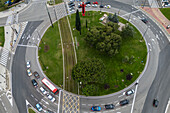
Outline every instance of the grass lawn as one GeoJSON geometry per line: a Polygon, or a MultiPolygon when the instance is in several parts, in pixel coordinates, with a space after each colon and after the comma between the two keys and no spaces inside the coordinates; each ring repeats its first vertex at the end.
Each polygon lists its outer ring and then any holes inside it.
{"type": "MultiPolygon", "coordinates": [[[[90,58],[97,57],[95,58],[100,58],[104,62],[106,66],[107,76],[105,83],[105,84],[109,84],[110,88],[106,90],[104,89],[104,85],[101,85],[97,95],[105,95],[111,93],[116,92],[126,87],[136,80],[144,68],[146,60],[147,52],[146,46],[144,41],[142,42],[139,41],[142,37],[139,31],[134,27],[135,33],[135,38],[131,39],[123,40],[119,53],[112,57],[112,58],[102,54],[95,49],[91,47],[85,42],[84,38],[87,32],[86,25],[86,19],[88,22],[88,27],[99,26],[103,26],[103,25],[99,23],[99,18],[103,16],[104,13],[100,14],[99,12],[86,12],[86,16],[84,17],[80,14],[81,23],[82,35],[78,34],[80,33],[76,31],[78,30],[73,30],[74,27],[75,29],[75,14],[72,15],[70,19],[70,21],[74,38],[76,37],[77,39],[78,45],[77,54],[78,62],[82,60],[80,59],[90,58]],[[133,55],[135,58],[135,62],[132,64],[126,63],[122,63],[122,59],[126,56],[132,57],[131,56],[133,55]],[[126,80],[126,75],[130,73],[134,74],[133,75],[133,77],[131,81],[126,80]],[[123,72],[119,71],[123,68],[123,72]],[[145,63],[141,63],[142,60],[145,63]]],[[[122,19],[118,20],[123,23],[126,23],[126,21],[122,19]]]]}
{"type": "Polygon", "coordinates": [[[0,46],[4,47],[3,46],[5,41],[4,31],[4,27],[0,27],[0,46]]]}
{"type": "Polygon", "coordinates": [[[63,0],[55,0],[55,4],[57,4],[63,2],[63,0]]]}
{"type": "Polygon", "coordinates": [[[167,19],[170,20],[170,8],[160,8],[160,10],[167,19]]]}
{"type": "Polygon", "coordinates": [[[43,37],[39,46],[40,47],[39,52],[39,60],[42,68],[47,77],[53,82],[57,85],[61,87],[61,86],[63,83],[63,62],[62,51],[60,35],[59,33],[58,22],[52,25],[54,25],[54,28],[50,27],[46,32],[43,37]]]}
{"type": "Polygon", "coordinates": [[[63,45],[64,53],[64,57],[65,73],[65,87],[64,89],[66,90],[77,94],[78,92],[77,93],[78,89],[77,91],[77,85],[72,78],[71,73],[72,75],[72,69],[75,64],[76,64],[75,60],[75,56],[74,51],[73,43],[69,27],[67,19],[67,17],[65,17],[59,20],[61,33],[63,45]]]}
{"type": "Polygon", "coordinates": [[[29,113],[37,113],[31,109],[29,109],[29,113]]]}

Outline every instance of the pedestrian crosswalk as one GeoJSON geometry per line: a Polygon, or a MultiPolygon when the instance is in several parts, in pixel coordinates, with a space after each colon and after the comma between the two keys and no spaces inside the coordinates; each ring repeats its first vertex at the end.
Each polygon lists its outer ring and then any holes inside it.
{"type": "Polygon", "coordinates": [[[67,16],[66,8],[64,3],[60,3],[62,4],[58,4],[55,8],[56,8],[57,18],[58,20],[66,16],[67,16]]]}
{"type": "Polygon", "coordinates": [[[8,50],[3,48],[2,50],[2,54],[0,60],[0,64],[1,64],[6,67],[8,59],[9,53],[9,51],[8,50]]]}

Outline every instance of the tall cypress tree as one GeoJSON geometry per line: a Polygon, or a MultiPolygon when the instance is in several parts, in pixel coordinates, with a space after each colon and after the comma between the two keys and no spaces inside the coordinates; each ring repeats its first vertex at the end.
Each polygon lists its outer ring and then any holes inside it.
{"type": "Polygon", "coordinates": [[[87,18],[86,20],[86,29],[87,27],[87,18]]]}
{"type": "Polygon", "coordinates": [[[80,21],[79,10],[77,8],[76,15],[76,25],[75,25],[77,30],[81,29],[80,28],[80,21]]]}

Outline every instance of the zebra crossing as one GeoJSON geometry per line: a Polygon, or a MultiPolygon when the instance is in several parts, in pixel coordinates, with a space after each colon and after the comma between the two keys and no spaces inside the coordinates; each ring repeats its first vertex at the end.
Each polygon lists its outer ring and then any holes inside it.
{"type": "Polygon", "coordinates": [[[9,54],[9,51],[8,50],[3,48],[2,51],[1,57],[0,60],[0,64],[6,67],[7,65],[8,58],[9,54]]]}
{"type": "Polygon", "coordinates": [[[67,16],[66,8],[64,3],[60,3],[62,4],[59,4],[55,7],[56,9],[57,16],[58,20],[66,16],[67,16]]]}

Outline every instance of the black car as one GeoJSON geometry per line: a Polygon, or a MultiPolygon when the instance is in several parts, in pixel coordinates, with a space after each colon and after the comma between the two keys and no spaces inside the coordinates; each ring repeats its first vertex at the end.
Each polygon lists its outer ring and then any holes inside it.
{"type": "Polygon", "coordinates": [[[39,76],[38,72],[35,71],[33,74],[37,79],[40,78],[40,74],[39,76]]]}
{"type": "Polygon", "coordinates": [[[98,6],[101,8],[104,8],[104,6],[102,5],[98,6]]]}
{"type": "Polygon", "coordinates": [[[146,24],[148,23],[148,20],[145,18],[140,19],[146,24]]]}
{"type": "Polygon", "coordinates": [[[32,79],[32,83],[34,87],[38,87],[38,84],[36,80],[34,79],[32,79]]]}
{"type": "Polygon", "coordinates": [[[115,106],[112,104],[108,104],[110,105],[105,105],[105,109],[114,109],[115,106]]]}
{"type": "Polygon", "coordinates": [[[92,4],[90,3],[92,2],[89,1],[85,2],[85,4],[92,4]]]}
{"type": "Polygon", "coordinates": [[[129,104],[129,100],[125,99],[125,100],[120,101],[120,106],[125,106],[123,105],[129,104]]]}
{"type": "Polygon", "coordinates": [[[75,6],[75,4],[71,4],[71,5],[68,6],[71,7],[75,6]]]}
{"type": "Polygon", "coordinates": [[[73,2],[69,2],[68,5],[75,4],[73,2]]]}
{"type": "Polygon", "coordinates": [[[156,99],[153,100],[153,105],[154,107],[158,107],[159,101],[156,99]]]}

